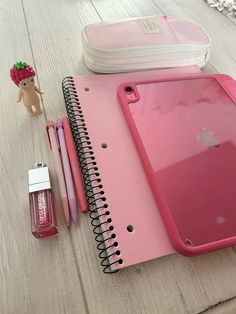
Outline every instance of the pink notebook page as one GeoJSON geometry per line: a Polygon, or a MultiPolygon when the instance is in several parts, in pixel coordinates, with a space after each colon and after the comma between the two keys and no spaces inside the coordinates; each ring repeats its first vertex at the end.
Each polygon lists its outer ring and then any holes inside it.
{"type": "Polygon", "coordinates": [[[113,265],[113,269],[121,268],[170,254],[175,252],[169,240],[158,209],[133,141],[120,106],[117,95],[118,86],[125,81],[136,81],[142,79],[153,79],[161,77],[183,75],[191,73],[201,73],[197,67],[191,67],[189,68],[182,68],[110,75],[88,76],[77,76],[73,77],[83,114],[86,124],[101,180],[108,208],[112,220],[109,225],[114,226],[114,230],[110,232],[116,236],[113,242],[117,241],[119,246],[114,249],[120,251],[119,259],[122,259],[122,264],[116,263],[113,265]],[[133,232],[128,231],[126,226],[133,226],[133,232]],[[107,144],[107,148],[101,148],[103,143],[107,144]]]}

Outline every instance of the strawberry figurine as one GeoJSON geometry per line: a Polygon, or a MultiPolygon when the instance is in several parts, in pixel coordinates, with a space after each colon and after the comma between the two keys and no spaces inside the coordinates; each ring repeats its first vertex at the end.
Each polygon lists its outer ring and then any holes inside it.
{"type": "Polygon", "coordinates": [[[22,99],[27,111],[27,112],[30,117],[41,114],[42,112],[41,108],[40,107],[40,100],[38,94],[43,94],[39,89],[39,88],[35,86],[34,78],[35,76],[35,72],[33,68],[29,65],[24,62],[16,62],[10,70],[10,75],[12,80],[19,88],[18,97],[17,102],[19,103],[22,99]]]}

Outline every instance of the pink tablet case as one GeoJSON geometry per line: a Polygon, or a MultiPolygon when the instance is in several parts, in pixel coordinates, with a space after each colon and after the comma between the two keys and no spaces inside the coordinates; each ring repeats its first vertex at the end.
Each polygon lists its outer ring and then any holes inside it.
{"type": "Polygon", "coordinates": [[[170,243],[158,209],[124,117],[117,96],[117,91],[120,84],[128,80],[132,81],[162,77],[185,75],[192,73],[201,73],[197,67],[182,68],[110,75],[90,76],[76,76],[67,78],[64,82],[64,90],[68,113],[74,134],[77,147],[80,155],[81,167],[85,170],[85,164],[92,168],[91,163],[96,162],[94,175],[90,171],[90,175],[84,174],[85,185],[89,176],[93,186],[93,193],[99,195],[102,189],[102,195],[96,198],[96,205],[99,211],[91,212],[89,216],[93,218],[99,213],[99,223],[102,229],[102,238],[107,239],[105,243],[109,257],[108,265],[100,245],[103,241],[93,219],[98,246],[101,251],[100,256],[103,260],[103,265],[106,271],[111,263],[111,271],[124,267],[173,253],[174,249],[170,243]],[[86,142],[86,135],[88,144],[81,152],[81,141],[86,142]],[[95,181],[99,177],[99,182],[95,181]],[[110,214],[105,215],[106,211],[110,214]]]}
{"type": "Polygon", "coordinates": [[[122,84],[119,89],[119,94],[124,112],[129,126],[161,212],[174,247],[183,254],[194,255],[236,244],[236,123],[236,96],[236,82],[227,75],[201,75],[191,77],[146,81],[122,84]],[[126,86],[133,87],[134,94],[125,92],[126,86]]]}

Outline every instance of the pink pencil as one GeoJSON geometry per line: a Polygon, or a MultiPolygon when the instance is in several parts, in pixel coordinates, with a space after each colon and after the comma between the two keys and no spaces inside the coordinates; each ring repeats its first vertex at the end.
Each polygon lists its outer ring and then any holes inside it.
{"type": "Polygon", "coordinates": [[[74,178],[74,182],[77,194],[81,212],[86,213],[88,210],[87,206],[87,202],[84,189],[82,177],[80,167],[76,150],[74,142],[72,133],[70,127],[69,122],[67,117],[64,117],[62,120],[67,149],[70,161],[72,172],[74,178]]]}
{"type": "Polygon", "coordinates": [[[58,179],[61,198],[63,211],[64,219],[67,226],[69,226],[70,222],[70,216],[66,188],[65,184],[63,171],[59,152],[58,147],[58,145],[55,132],[54,125],[53,121],[49,120],[47,123],[47,132],[48,136],[49,144],[52,150],[53,157],[56,169],[57,179],[58,179]]]}
{"type": "Polygon", "coordinates": [[[55,124],[57,132],[60,149],[61,157],[64,173],[65,180],[67,191],[69,206],[72,220],[74,224],[77,224],[78,219],[77,210],[77,206],[75,194],[73,181],[70,164],[66,146],[65,138],[62,121],[59,118],[55,124]]]}

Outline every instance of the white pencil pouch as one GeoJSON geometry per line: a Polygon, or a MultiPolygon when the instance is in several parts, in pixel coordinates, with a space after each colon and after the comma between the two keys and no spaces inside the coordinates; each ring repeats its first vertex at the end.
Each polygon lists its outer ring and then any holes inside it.
{"type": "Polygon", "coordinates": [[[110,73],[130,71],[157,68],[167,68],[188,66],[195,65],[203,67],[209,58],[210,42],[209,36],[200,25],[190,20],[180,18],[163,16],[150,16],[148,17],[135,18],[111,22],[105,22],[93,24],[85,26],[82,33],[83,51],[84,59],[89,69],[102,73],[110,73]]]}

